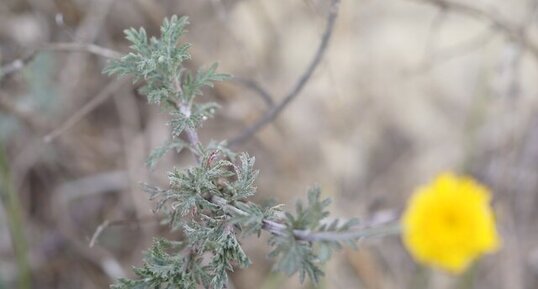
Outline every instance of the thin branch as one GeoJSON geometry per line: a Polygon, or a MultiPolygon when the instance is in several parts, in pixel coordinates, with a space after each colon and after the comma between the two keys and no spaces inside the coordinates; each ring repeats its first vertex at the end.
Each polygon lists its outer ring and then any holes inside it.
{"type": "Polygon", "coordinates": [[[491,40],[494,33],[494,29],[488,28],[487,30],[480,33],[476,35],[470,39],[466,41],[456,45],[442,50],[436,53],[434,57],[446,61],[472,51],[479,48],[491,40]]]}
{"type": "MultiPolygon", "coordinates": [[[[84,52],[93,54],[107,58],[117,58],[121,57],[121,53],[110,49],[93,44],[87,43],[63,43],[49,43],[39,46],[26,56],[15,60],[1,67],[0,68],[0,79],[19,71],[35,58],[38,51],[59,51],[84,52]]],[[[109,83],[99,94],[73,115],[61,126],[51,132],[44,137],[44,142],[50,142],[60,135],[68,130],[82,119],[89,113],[106,100],[115,91],[125,83],[125,81],[116,80],[109,83]]],[[[0,100],[0,107],[15,113],[17,117],[21,119],[33,128],[40,127],[23,113],[21,113],[17,110],[5,100],[0,100]]]]}
{"type": "Polygon", "coordinates": [[[274,105],[274,101],[272,95],[265,89],[256,81],[252,79],[237,77],[233,77],[233,81],[255,92],[259,95],[269,108],[273,107],[274,105]]]}
{"type": "MultiPolygon", "coordinates": [[[[297,240],[310,241],[341,241],[354,240],[369,237],[398,233],[400,229],[398,225],[385,225],[389,222],[385,219],[383,223],[376,222],[374,226],[368,226],[358,229],[339,232],[322,232],[307,230],[293,230],[293,235],[297,240]]],[[[289,230],[286,225],[272,220],[264,219],[262,222],[262,229],[272,234],[279,236],[284,236],[288,234],[289,230]]],[[[226,211],[241,215],[248,215],[248,213],[236,207],[231,205],[223,198],[216,196],[212,196],[211,202],[221,207],[226,211]]]]}
{"type": "Polygon", "coordinates": [[[5,77],[15,73],[19,71],[23,68],[30,62],[34,59],[35,55],[35,53],[31,53],[23,57],[15,60],[11,62],[0,67],[0,80],[5,77]]]}
{"type": "Polygon", "coordinates": [[[516,26],[504,19],[494,11],[488,11],[482,10],[476,7],[450,0],[412,0],[412,1],[430,4],[437,6],[443,9],[449,9],[454,12],[467,15],[475,18],[484,19],[491,23],[507,36],[511,40],[519,43],[527,49],[532,54],[536,61],[538,61],[538,45],[531,41],[527,36],[524,29],[516,26]]]}
{"type": "Polygon", "coordinates": [[[294,230],[293,232],[295,237],[301,240],[314,242],[315,241],[340,241],[355,240],[369,237],[380,236],[385,236],[391,234],[396,234],[400,232],[400,228],[398,224],[394,224],[389,226],[382,226],[376,227],[357,230],[353,230],[340,232],[318,232],[306,230],[294,230]]]}
{"type": "Polygon", "coordinates": [[[122,54],[114,50],[99,46],[94,44],[88,43],[47,43],[37,48],[36,50],[45,51],[61,51],[80,52],[84,52],[93,54],[107,58],[118,58],[122,56],[122,54]]]}
{"type": "MultiPolygon", "coordinates": [[[[196,130],[188,126],[184,129],[187,135],[188,142],[194,147],[200,143],[198,134],[196,130]]],[[[192,104],[190,103],[180,102],[182,103],[177,104],[180,112],[188,119],[191,115],[192,104]]],[[[177,94],[182,95],[183,91],[180,80],[177,76],[173,80],[174,87],[177,94]]],[[[196,154],[192,149],[191,151],[198,165],[201,161],[201,157],[196,154]]]]}
{"type": "Polygon", "coordinates": [[[238,135],[230,140],[228,143],[231,146],[237,145],[244,142],[253,136],[258,131],[276,119],[278,116],[284,109],[302,90],[319,64],[327,49],[333,30],[335,22],[337,17],[340,0],[332,0],[328,16],[326,28],[322,36],[319,47],[310,64],[302,75],[301,75],[292,89],[283,99],[279,104],[275,106],[270,110],[254,124],[244,130],[238,135]]]}
{"type": "Polygon", "coordinates": [[[47,43],[32,49],[30,53],[23,57],[15,60],[11,62],[0,67],[0,79],[17,72],[23,68],[35,58],[37,52],[44,51],[55,51],[60,52],[64,51],[71,52],[84,52],[89,53],[107,58],[119,58],[122,54],[114,50],[99,46],[94,44],[88,43],[64,43],[61,42],[57,43],[47,43]]]}
{"type": "MultiPolygon", "coordinates": [[[[0,79],[14,73],[19,71],[35,58],[38,51],[60,51],[85,52],[108,58],[117,58],[121,57],[121,53],[113,50],[96,45],[87,43],[48,43],[37,47],[33,51],[23,58],[17,59],[1,67],[0,68],[0,79]]],[[[68,130],[82,119],[89,113],[102,103],[116,90],[126,82],[116,80],[111,82],[95,97],[66,121],[63,125],[55,129],[44,137],[44,142],[50,142],[57,137],[68,130]]],[[[0,99],[0,107],[13,113],[19,118],[34,128],[41,127],[26,114],[17,110],[4,99],[0,99]]]]}
{"type": "Polygon", "coordinates": [[[91,239],[90,238],[89,246],[90,248],[94,247],[98,239],[104,231],[106,229],[113,226],[120,226],[133,224],[137,224],[137,225],[144,222],[152,222],[159,221],[153,217],[149,216],[151,217],[146,217],[138,219],[126,219],[110,220],[106,220],[98,226],[91,239]]]}
{"type": "Polygon", "coordinates": [[[102,233],[105,229],[109,227],[112,221],[106,220],[98,226],[96,230],[92,236],[91,241],[90,239],[89,246],[90,248],[94,247],[95,244],[98,238],[102,233]]]}
{"type": "Polygon", "coordinates": [[[471,38],[455,45],[454,46],[438,50],[430,56],[430,59],[425,60],[423,64],[413,70],[413,73],[424,73],[446,62],[465,55],[479,49],[480,48],[485,45],[492,40],[495,33],[494,26],[492,26],[484,31],[477,34],[471,38]]]}
{"type": "MultiPolygon", "coordinates": [[[[190,127],[186,127],[185,131],[187,135],[187,138],[189,142],[193,147],[198,144],[200,143],[198,134],[196,130],[190,127]]],[[[181,104],[179,107],[180,112],[185,115],[186,118],[189,118],[191,114],[191,107],[185,104],[181,104]]],[[[200,162],[200,156],[195,155],[194,153],[195,159],[196,157],[197,162],[200,162]]]]}
{"type": "Polygon", "coordinates": [[[70,129],[91,112],[101,104],[105,102],[115,91],[128,82],[128,79],[117,79],[110,82],[94,97],[79,110],[77,111],[70,117],[60,126],[44,136],[43,140],[47,143],[51,142],[59,136],[66,132],[70,129]]]}
{"type": "Polygon", "coordinates": [[[424,59],[428,60],[432,58],[436,51],[436,42],[437,38],[436,37],[438,33],[442,28],[445,21],[447,17],[447,9],[443,8],[440,8],[436,15],[433,19],[429,27],[427,34],[426,42],[424,52],[424,59]]]}

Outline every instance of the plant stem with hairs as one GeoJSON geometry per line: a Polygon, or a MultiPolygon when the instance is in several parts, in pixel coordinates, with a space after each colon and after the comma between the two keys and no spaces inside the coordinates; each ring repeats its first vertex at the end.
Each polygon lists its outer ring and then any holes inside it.
{"type": "MultiPolygon", "coordinates": [[[[139,91],[148,97],[148,102],[156,104],[170,115],[171,138],[162,146],[154,150],[149,157],[147,163],[151,168],[170,149],[178,152],[185,149],[192,153],[196,161],[192,167],[185,169],[172,169],[168,174],[169,184],[166,189],[146,184],[144,188],[156,202],[156,210],[162,213],[172,230],[180,231],[184,237],[180,240],[156,239],[151,249],[147,251],[143,267],[135,269],[136,277],[132,279],[121,279],[113,288],[196,288],[201,285],[206,288],[217,289],[226,288],[228,283],[228,273],[238,267],[243,268],[250,265],[250,260],[243,250],[239,240],[243,237],[254,234],[259,235],[264,231],[270,234],[269,245],[271,249],[269,256],[275,259],[275,269],[290,276],[298,272],[301,282],[307,277],[316,284],[323,274],[320,265],[329,260],[333,252],[345,244],[353,245],[359,239],[398,232],[398,228],[394,226],[366,226],[355,220],[326,222],[330,200],[321,198],[320,188],[309,189],[306,203],[298,202],[294,213],[284,212],[281,205],[264,206],[248,201],[256,192],[255,182],[259,172],[254,167],[255,159],[246,153],[236,153],[229,149],[226,141],[205,144],[200,141],[197,130],[205,121],[213,116],[219,106],[215,103],[201,103],[196,100],[205,86],[213,86],[213,82],[228,79],[227,75],[216,73],[217,65],[191,72],[182,64],[190,58],[189,44],[181,43],[180,39],[188,22],[186,17],[173,17],[163,21],[160,38],[148,38],[144,29],[126,31],[127,38],[131,43],[132,52],[111,61],[105,71],[110,74],[128,75],[145,82],[139,91]]],[[[254,127],[261,127],[274,119],[305,85],[312,74],[327,46],[336,16],[338,0],[333,0],[327,30],[310,66],[289,95],[254,127]]]]}

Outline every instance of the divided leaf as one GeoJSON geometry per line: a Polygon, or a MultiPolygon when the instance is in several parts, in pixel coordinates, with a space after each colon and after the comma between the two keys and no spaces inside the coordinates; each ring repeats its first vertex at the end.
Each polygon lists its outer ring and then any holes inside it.
{"type": "Polygon", "coordinates": [[[305,207],[301,201],[296,202],[296,216],[289,215],[289,220],[292,225],[294,229],[315,229],[320,226],[320,221],[329,215],[329,212],[325,209],[330,205],[331,201],[330,199],[326,199],[320,200],[321,191],[319,187],[314,187],[309,190],[307,194],[308,196],[308,203],[305,207]]]}
{"type": "Polygon", "coordinates": [[[157,163],[165,154],[171,150],[175,149],[176,153],[178,153],[184,148],[189,146],[188,144],[178,139],[174,139],[170,141],[161,146],[154,149],[152,151],[146,161],[146,166],[151,169],[154,168],[157,163]]]}
{"type": "Polygon", "coordinates": [[[218,64],[214,63],[209,69],[205,70],[200,69],[194,76],[188,71],[183,79],[182,84],[182,89],[185,96],[185,101],[189,102],[195,97],[202,94],[201,90],[204,86],[213,87],[213,82],[218,81],[223,81],[229,79],[230,77],[229,75],[225,74],[216,73],[216,69],[218,68],[218,64]]]}
{"type": "Polygon", "coordinates": [[[274,236],[270,239],[269,244],[274,247],[268,256],[276,259],[274,266],[275,270],[282,272],[289,276],[299,272],[300,282],[304,282],[306,275],[313,283],[317,284],[320,278],[323,274],[322,270],[318,267],[319,262],[317,255],[313,252],[311,244],[309,242],[296,240],[292,233],[288,231],[288,235],[284,236],[274,236]]]}

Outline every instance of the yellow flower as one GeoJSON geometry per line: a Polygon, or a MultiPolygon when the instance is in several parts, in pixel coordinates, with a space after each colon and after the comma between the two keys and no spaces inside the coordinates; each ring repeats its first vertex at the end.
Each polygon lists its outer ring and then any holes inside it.
{"type": "Polygon", "coordinates": [[[442,173],[431,183],[417,189],[409,200],[407,208],[402,217],[402,236],[404,244],[417,261],[424,264],[444,269],[453,273],[461,273],[481,254],[495,251],[501,246],[496,229],[494,217],[490,205],[490,195],[487,188],[469,178],[457,176],[451,173],[442,173]]]}

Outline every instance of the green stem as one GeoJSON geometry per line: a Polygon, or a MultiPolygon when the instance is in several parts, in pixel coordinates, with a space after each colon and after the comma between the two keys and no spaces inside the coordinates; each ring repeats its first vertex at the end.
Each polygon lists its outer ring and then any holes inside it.
{"type": "Polygon", "coordinates": [[[22,209],[19,198],[12,183],[6,154],[4,149],[4,145],[0,141],[0,199],[4,205],[7,214],[8,224],[10,229],[12,242],[14,248],[18,271],[18,288],[23,289],[29,289],[31,286],[31,274],[27,254],[28,246],[23,231],[22,209]]]}

